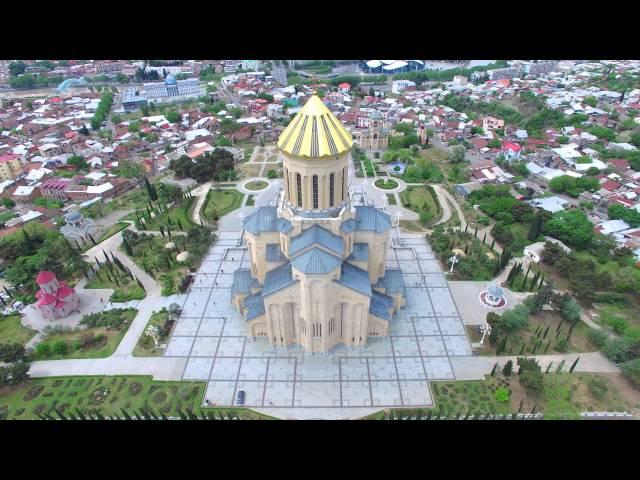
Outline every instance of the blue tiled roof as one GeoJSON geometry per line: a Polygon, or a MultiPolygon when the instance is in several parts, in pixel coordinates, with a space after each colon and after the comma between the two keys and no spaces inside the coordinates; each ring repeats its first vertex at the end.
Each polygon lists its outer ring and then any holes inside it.
{"type": "Polygon", "coordinates": [[[382,233],[389,229],[392,225],[390,216],[382,211],[372,206],[356,206],[356,230],[363,231],[374,231],[377,233],[382,233]]]}
{"type": "Polygon", "coordinates": [[[391,320],[391,315],[389,311],[393,305],[393,299],[387,295],[385,295],[375,291],[372,291],[372,297],[370,303],[370,312],[380,318],[387,320],[391,320]]]}
{"type": "Polygon", "coordinates": [[[401,269],[387,269],[385,273],[384,280],[384,285],[386,288],[386,294],[404,293],[405,291],[405,286],[404,282],[403,273],[401,269]]]}
{"type": "Polygon", "coordinates": [[[311,227],[306,229],[296,236],[291,239],[289,250],[290,257],[294,255],[315,243],[319,244],[339,255],[344,255],[344,240],[340,237],[316,224],[311,227]]]}
{"type": "Polygon", "coordinates": [[[347,263],[342,263],[341,278],[335,282],[369,296],[372,295],[371,285],[369,283],[369,279],[368,272],[347,263]]]}
{"type": "Polygon", "coordinates": [[[246,321],[251,320],[265,313],[265,308],[263,298],[258,292],[257,294],[253,294],[246,297],[243,302],[243,307],[247,308],[246,321]]]}
{"type": "Polygon", "coordinates": [[[291,265],[305,274],[320,274],[327,273],[337,268],[342,263],[341,259],[324,251],[317,247],[315,247],[310,250],[296,257],[291,260],[291,265]]]}
{"type": "Polygon", "coordinates": [[[346,260],[353,261],[368,261],[368,243],[354,243],[353,250],[351,254],[346,260]]]}
{"type": "Polygon", "coordinates": [[[291,275],[291,266],[288,262],[278,267],[267,272],[265,277],[264,284],[262,291],[262,295],[263,297],[280,290],[296,282],[291,275]]]}
{"type": "Polygon", "coordinates": [[[263,232],[274,232],[278,231],[277,219],[277,209],[273,206],[263,206],[265,207],[260,207],[254,212],[246,217],[243,222],[243,226],[246,230],[255,235],[258,235],[263,232]]]}
{"type": "Polygon", "coordinates": [[[266,244],[265,259],[268,262],[273,262],[286,261],[287,259],[283,254],[278,243],[272,244],[266,244]]]}
{"type": "Polygon", "coordinates": [[[341,224],[341,231],[345,232],[346,233],[352,233],[356,228],[356,223],[354,219],[348,219],[341,224]]]}
{"type": "Polygon", "coordinates": [[[276,222],[276,226],[279,232],[284,233],[289,233],[293,228],[293,227],[290,221],[286,219],[281,217],[282,218],[278,218],[276,222]]]}
{"type": "Polygon", "coordinates": [[[234,276],[233,281],[231,288],[231,295],[232,297],[237,294],[246,293],[250,293],[251,289],[252,279],[250,270],[245,268],[239,268],[234,272],[234,276]]]}

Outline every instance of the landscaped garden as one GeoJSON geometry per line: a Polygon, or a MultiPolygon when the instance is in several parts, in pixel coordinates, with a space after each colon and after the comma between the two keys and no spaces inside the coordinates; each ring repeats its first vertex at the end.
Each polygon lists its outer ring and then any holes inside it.
{"type": "Polygon", "coordinates": [[[103,267],[95,271],[95,276],[85,284],[85,289],[113,289],[114,291],[109,300],[111,302],[126,302],[132,300],[140,300],[146,297],[146,293],[141,282],[131,274],[122,270],[111,262],[103,264],[103,267]]]}
{"type": "Polygon", "coordinates": [[[92,314],[85,315],[80,322],[80,327],[74,328],[66,328],[59,326],[45,328],[46,335],[36,346],[33,353],[33,360],[51,360],[75,358],[106,358],[114,353],[138,311],[129,307],[128,309],[114,309],[92,314]]]}
{"type": "Polygon", "coordinates": [[[201,216],[212,222],[218,221],[219,218],[240,207],[244,196],[243,194],[234,189],[210,189],[201,209],[201,216]]]}
{"type": "Polygon", "coordinates": [[[60,414],[67,419],[82,419],[88,415],[107,417],[116,416],[122,419],[145,418],[180,417],[186,419],[196,414],[198,418],[218,419],[222,418],[265,419],[269,418],[247,409],[239,408],[210,408],[202,407],[206,383],[202,382],[182,382],[154,381],[151,376],[87,376],[83,377],[55,377],[29,380],[17,386],[0,388],[0,419],[17,419],[22,420],[44,418],[60,418],[60,414]]]}
{"type": "Polygon", "coordinates": [[[0,316],[0,343],[16,343],[24,346],[37,333],[35,331],[23,326],[21,322],[22,316],[17,313],[0,316]]]}
{"type": "Polygon", "coordinates": [[[169,295],[179,292],[183,292],[188,288],[191,277],[187,275],[190,268],[194,269],[199,266],[211,243],[215,240],[215,236],[206,228],[194,225],[190,227],[186,235],[172,234],[170,227],[166,231],[161,227],[161,236],[154,236],[127,230],[123,231],[123,242],[120,248],[139,266],[153,278],[158,280],[162,287],[162,295],[169,295]]]}
{"type": "Polygon", "coordinates": [[[269,186],[268,182],[261,180],[255,180],[245,184],[244,187],[245,188],[252,191],[258,191],[263,190],[269,186]]]}
{"type": "Polygon", "coordinates": [[[161,356],[164,350],[164,345],[168,338],[172,328],[178,318],[180,311],[179,305],[175,304],[171,304],[168,310],[165,308],[152,314],[146,326],[133,351],[133,356],[150,357],[161,356]]]}
{"type": "Polygon", "coordinates": [[[383,189],[390,190],[397,188],[399,186],[398,182],[392,179],[388,178],[383,178],[385,179],[379,179],[374,182],[374,185],[379,188],[383,189]]]}
{"type": "MultiPolygon", "coordinates": [[[[110,237],[128,227],[130,224],[126,222],[117,222],[111,226],[106,230],[96,239],[96,243],[100,243],[110,237]]],[[[84,250],[87,250],[93,247],[93,243],[86,243],[84,250]]]]}
{"type": "Polygon", "coordinates": [[[419,214],[419,221],[422,226],[428,226],[438,219],[441,214],[441,209],[433,188],[430,186],[423,187],[411,186],[399,194],[402,203],[405,208],[412,210],[419,214]]]}
{"type": "Polygon", "coordinates": [[[494,243],[489,244],[484,234],[481,238],[476,231],[472,232],[444,228],[438,224],[429,237],[430,243],[444,270],[448,271],[450,266],[449,259],[456,255],[457,261],[448,278],[452,280],[465,280],[484,281],[493,279],[507,263],[510,257],[508,252],[501,256],[493,249],[494,243]]]}

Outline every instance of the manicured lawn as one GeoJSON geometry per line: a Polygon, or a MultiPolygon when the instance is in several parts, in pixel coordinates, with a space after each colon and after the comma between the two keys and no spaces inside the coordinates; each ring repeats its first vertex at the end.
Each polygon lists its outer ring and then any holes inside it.
{"type": "MultiPolygon", "coordinates": [[[[191,219],[191,208],[195,201],[194,197],[184,201],[180,204],[169,210],[165,210],[161,215],[151,219],[146,219],[145,224],[146,230],[154,231],[158,231],[161,224],[165,228],[168,224],[172,230],[178,230],[178,224],[181,224],[185,232],[193,223],[191,219]]],[[[133,218],[135,220],[135,214],[133,218]]]]}
{"type": "Polygon", "coordinates": [[[394,180],[386,178],[387,179],[379,179],[374,182],[375,186],[379,188],[386,189],[390,190],[398,187],[398,183],[394,180]]]}
{"type": "MultiPolygon", "coordinates": [[[[97,326],[93,326],[66,331],[62,330],[53,330],[44,337],[34,350],[34,360],[50,360],[80,358],[102,358],[109,357],[117,348],[120,342],[126,333],[132,321],[137,314],[137,310],[129,308],[129,309],[110,310],[98,313],[96,318],[108,323],[101,323],[97,326]],[[56,344],[66,344],[65,352],[56,352],[56,344]],[[118,325],[110,322],[116,320],[123,322],[118,325]],[[49,347],[44,348],[43,344],[49,347]]],[[[91,315],[86,315],[82,318],[91,317],[91,315]]]]}
{"type": "Polygon", "coordinates": [[[55,377],[30,380],[16,387],[0,389],[0,418],[25,420],[30,419],[38,419],[38,414],[50,413],[53,417],[58,418],[54,408],[62,412],[66,417],[71,414],[77,417],[79,409],[82,413],[99,413],[105,416],[116,415],[123,418],[123,408],[132,418],[146,407],[158,416],[177,417],[180,412],[191,411],[199,416],[203,414],[215,414],[216,419],[221,415],[228,418],[235,417],[247,419],[268,419],[270,418],[244,408],[201,408],[206,386],[205,382],[196,382],[154,381],[151,376],[85,376],[83,377],[55,377]]]}
{"type": "Polygon", "coordinates": [[[388,200],[388,204],[391,205],[397,205],[397,201],[396,200],[395,195],[391,194],[386,194],[388,200]]]}
{"type": "Polygon", "coordinates": [[[207,194],[207,196],[201,210],[201,215],[211,221],[215,221],[219,218],[240,207],[241,206],[244,195],[236,190],[226,189],[211,189],[207,194]]]}
{"type": "MultiPolygon", "coordinates": [[[[130,224],[126,222],[117,222],[108,229],[101,234],[99,238],[96,238],[96,243],[100,243],[115,234],[121,231],[129,226],[130,224]]],[[[93,247],[93,243],[86,243],[87,249],[93,247]]]]}
{"type": "Polygon", "coordinates": [[[399,224],[401,229],[412,232],[424,232],[424,228],[417,223],[417,222],[405,220],[400,220],[399,224]]]}
{"type": "Polygon", "coordinates": [[[423,226],[427,226],[437,220],[441,214],[441,210],[434,194],[429,189],[429,187],[419,187],[411,186],[399,194],[404,207],[414,211],[420,215],[420,222],[423,226]]]}
{"type": "MultiPolygon", "coordinates": [[[[500,372],[504,364],[500,364],[494,377],[487,375],[483,381],[431,382],[431,388],[435,404],[433,408],[413,409],[391,409],[392,417],[415,419],[417,415],[426,418],[430,410],[433,417],[441,414],[453,419],[459,415],[463,417],[484,414],[499,414],[508,415],[518,412],[522,400],[521,413],[530,414],[535,406],[536,412],[543,412],[545,419],[570,418],[577,418],[577,414],[583,411],[624,411],[633,412],[640,408],[640,392],[632,387],[626,379],[619,374],[566,373],[570,365],[565,365],[562,373],[555,373],[556,366],[552,366],[548,374],[543,374],[543,392],[537,395],[524,389],[520,383],[518,375],[505,376],[500,372]],[[509,394],[509,401],[501,402],[496,399],[496,391],[499,387],[505,389],[509,394]]],[[[385,419],[391,416],[382,411],[365,418],[368,419],[385,419]]],[[[514,372],[520,367],[514,365],[514,372]]]]}
{"type": "Polygon", "coordinates": [[[12,315],[0,316],[0,343],[18,343],[24,346],[37,332],[23,326],[21,322],[21,314],[10,314],[12,315]]]}
{"type": "Polygon", "coordinates": [[[247,206],[254,206],[255,204],[255,196],[250,194],[247,199],[246,203],[244,204],[247,206]]]}
{"type": "Polygon", "coordinates": [[[252,191],[259,191],[264,189],[268,187],[268,182],[260,180],[256,180],[258,181],[253,181],[248,183],[244,185],[244,189],[245,188],[252,191]]]}
{"type": "MultiPolygon", "coordinates": [[[[527,327],[509,335],[507,339],[505,350],[502,354],[507,355],[533,354],[533,349],[538,341],[542,340],[535,354],[572,353],[589,352],[598,351],[597,347],[590,342],[587,335],[589,328],[582,320],[576,324],[567,343],[566,350],[558,347],[567,336],[571,323],[562,320],[560,313],[545,310],[533,315],[529,315],[529,323],[527,327]],[[548,326],[546,338],[544,338],[544,333],[548,326]],[[539,336],[534,332],[539,329],[539,336]]],[[[496,355],[496,349],[497,345],[491,346],[486,338],[483,347],[479,354],[484,355],[496,355]]]]}
{"type": "Polygon", "coordinates": [[[244,149],[244,157],[243,161],[246,162],[248,162],[251,158],[254,149],[253,147],[249,147],[244,149]]]}
{"type": "Polygon", "coordinates": [[[110,302],[126,302],[130,300],[142,300],[146,295],[144,288],[139,285],[137,281],[129,276],[124,274],[116,267],[111,271],[105,266],[97,272],[100,277],[97,276],[86,283],[85,288],[90,289],[114,289],[114,292],[110,298],[110,302]],[[116,279],[118,283],[114,282],[114,274],[116,279]]]}
{"type": "MultiPolygon", "coordinates": [[[[156,348],[155,343],[152,337],[145,335],[148,327],[151,326],[157,327],[162,331],[165,324],[169,316],[168,312],[164,307],[161,311],[155,312],[152,314],[146,326],[133,351],[133,356],[146,357],[157,357],[162,355],[164,348],[156,348]]],[[[166,335],[164,336],[161,335],[159,339],[159,344],[166,343],[167,339],[168,339],[166,335]]]]}

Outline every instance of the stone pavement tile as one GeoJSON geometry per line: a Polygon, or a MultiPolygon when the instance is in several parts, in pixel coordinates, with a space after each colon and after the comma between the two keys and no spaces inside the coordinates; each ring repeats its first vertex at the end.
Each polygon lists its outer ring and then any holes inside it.
{"type": "Polygon", "coordinates": [[[233,273],[232,275],[233,270],[230,269],[228,270],[225,269],[225,273],[219,273],[216,275],[215,282],[218,284],[215,286],[222,288],[230,288],[233,283],[233,273]]]}
{"type": "Polygon", "coordinates": [[[468,356],[472,355],[472,349],[469,342],[467,336],[443,336],[443,339],[448,352],[448,356],[468,356]]]}
{"type": "Polygon", "coordinates": [[[410,260],[401,260],[399,263],[399,267],[402,269],[404,273],[409,274],[416,274],[420,273],[420,269],[419,264],[414,260],[416,259],[412,259],[410,260]]]}
{"type": "Polygon", "coordinates": [[[269,367],[267,375],[267,379],[270,381],[291,381],[295,380],[294,374],[296,367],[296,358],[269,358],[269,367]]]}
{"type": "Polygon", "coordinates": [[[381,357],[392,356],[393,354],[392,346],[390,337],[372,337],[368,339],[368,343],[366,348],[364,351],[360,351],[360,357],[381,357]]]}
{"type": "Polygon", "coordinates": [[[414,289],[427,286],[425,282],[421,273],[417,272],[413,273],[407,272],[403,269],[404,275],[405,286],[408,288],[414,288],[414,289]]]}
{"type": "Polygon", "coordinates": [[[426,285],[429,287],[440,287],[445,288],[448,286],[445,278],[443,274],[439,273],[426,273],[424,274],[426,285]]]}
{"type": "Polygon", "coordinates": [[[344,382],[341,383],[342,393],[342,407],[357,406],[371,406],[372,403],[370,386],[368,381],[352,381],[344,382]]]}
{"type": "Polygon", "coordinates": [[[420,266],[423,273],[441,273],[442,271],[441,267],[438,261],[434,259],[432,260],[423,259],[419,259],[420,266]]]}
{"type": "Polygon", "coordinates": [[[199,329],[197,335],[200,336],[220,336],[224,325],[224,320],[221,318],[204,317],[200,323],[199,329]]]}
{"type": "Polygon", "coordinates": [[[405,317],[404,315],[405,319],[396,317],[391,320],[389,330],[389,335],[414,335],[414,328],[413,324],[410,319],[405,317]]]}
{"type": "Polygon", "coordinates": [[[306,356],[297,364],[296,377],[296,382],[307,381],[326,381],[328,380],[339,381],[339,367],[338,363],[339,359],[334,358],[330,355],[325,356],[306,356]]]}
{"type": "Polygon", "coordinates": [[[210,380],[236,380],[238,376],[238,372],[240,365],[240,358],[218,358],[215,359],[211,373],[210,380]]]}
{"type": "Polygon", "coordinates": [[[249,407],[254,406],[262,406],[265,383],[264,381],[245,381],[239,380],[236,386],[236,390],[234,398],[234,405],[237,406],[238,394],[241,390],[245,392],[245,400],[244,405],[249,407]]]}
{"type": "Polygon", "coordinates": [[[403,261],[410,261],[415,260],[414,253],[413,255],[413,250],[410,248],[397,248],[395,250],[398,260],[403,261]]]}
{"type": "Polygon", "coordinates": [[[173,331],[173,335],[180,336],[195,336],[198,331],[198,329],[200,322],[200,318],[193,318],[183,317],[178,319],[173,331]]]}
{"type": "Polygon", "coordinates": [[[172,357],[188,357],[190,353],[191,347],[194,342],[194,337],[181,337],[175,336],[171,338],[163,356],[172,357]]]}
{"type": "Polygon", "coordinates": [[[232,405],[234,392],[236,384],[235,378],[233,381],[209,381],[205,395],[205,399],[210,401],[212,405],[228,406],[232,405]]]}
{"type": "Polygon", "coordinates": [[[424,335],[439,335],[440,333],[438,323],[436,317],[424,317],[413,317],[413,323],[415,327],[416,334],[419,336],[424,335]]]}
{"type": "Polygon", "coordinates": [[[405,285],[408,285],[405,309],[408,312],[414,315],[425,316],[427,317],[436,315],[435,314],[431,305],[430,299],[426,288],[410,288],[405,280],[405,285]]]}
{"type": "Polygon", "coordinates": [[[368,358],[370,379],[374,380],[397,380],[397,373],[395,363],[393,357],[387,357],[385,358],[368,358]]]}
{"type": "Polygon", "coordinates": [[[225,262],[232,261],[240,261],[240,260],[245,252],[245,249],[241,248],[228,248],[225,256],[224,259],[225,262]]]}
{"type": "Polygon", "coordinates": [[[422,252],[417,252],[418,259],[421,260],[435,260],[436,257],[434,253],[430,251],[420,251],[422,252]]]}
{"type": "Polygon", "coordinates": [[[349,381],[368,381],[369,377],[366,358],[341,358],[340,369],[342,382],[349,381]]]}
{"type": "Polygon", "coordinates": [[[431,356],[445,356],[448,354],[441,336],[437,335],[431,336],[418,336],[417,339],[420,349],[422,357],[431,356]]]}
{"type": "Polygon", "coordinates": [[[457,310],[449,289],[437,288],[429,288],[429,294],[435,313],[440,316],[457,316],[457,310]]]}
{"type": "Polygon", "coordinates": [[[191,356],[200,357],[213,357],[215,356],[220,337],[197,337],[193,343],[193,347],[191,352],[191,356]]]}
{"type": "Polygon", "coordinates": [[[229,301],[231,289],[229,288],[214,287],[211,292],[207,306],[204,312],[204,316],[209,317],[228,317],[239,316],[233,305],[229,301]]]}
{"type": "Polygon", "coordinates": [[[218,348],[217,357],[242,357],[243,348],[246,338],[247,337],[226,337],[222,336],[218,348]]]}
{"type": "Polygon", "coordinates": [[[438,323],[440,327],[440,330],[443,335],[467,335],[463,325],[461,320],[457,317],[438,317],[438,323]]]}
{"type": "Polygon", "coordinates": [[[293,406],[294,384],[293,382],[267,382],[264,398],[264,406],[285,407],[289,407],[293,406]]]}
{"type": "Polygon", "coordinates": [[[423,361],[427,375],[429,380],[436,380],[453,379],[454,375],[447,357],[423,357],[423,361]]]}
{"type": "Polygon", "coordinates": [[[402,404],[401,396],[398,381],[371,381],[372,399],[372,404],[375,406],[401,406],[402,404]]]}
{"type": "Polygon", "coordinates": [[[244,357],[242,360],[239,376],[239,380],[249,380],[253,381],[258,380],[265,380],[266,378],[268,359],[266,358],[250,358],[244,357]]]}
{"type": "Polygon", "coordinates": [[[208,381],[210,376],[211,369],[214,359],[212,358],[201,358],[191,357],[188,361],[182,378],[186,380],[201,380],[208,381]]]}
{"type": "Polygon", "coordinates": [[[433,404],[427,381],[400,381],[399,383],[402,394],[403,404],[406,406],[430,406],[433,404]]]}
{"type": "Polygon", "coordinates": [[[201,317],[204,311],[211,292],[211,289],[192,288],[190,293],[182,308],[181,317],[201,317]]]}
{"type": "Polygon", "coordinates": [[[418,348],[417,342],[415,337],[391,337],[393,344],[393,352],[395,357],[419,357],[420,355],[418,348]]]}
{"type": "Polygon", "coordinates": [[[406,358],[396,357],[395,360],[399,380],[425,380],[426,377],[421,358],[418,357],[414,358],[406,358]]]}
{"type": "Polygon", "coordinates": [[[236,312],[232,315],[228,315],[225,324],[223,332],[223,336],[243,336],[243,337],[247,335],[247,328],[244,322],[236,312]]]}
{"type": "Polygon", "coordinates": [[[399,264],[397,260],[387,258],[386,262],[385,260],[385,265],[387,269],[397,269],[399,268],[399,264]]]}
{"type": "Polygon", "coordinates": [[[209,274],[198,273],[191,287],[200,288],[208,288],[214,286],[214,281],[215,275],[209,274]]]}
{"type": "Polygon", "coordinates": [[[294,406],[301,407],[332,407],[341,406],[340,399],[340,382],[336,381],[332,382],[325,382],[304,381],[300,382],[296,382],[295,387],[294,406]]]}

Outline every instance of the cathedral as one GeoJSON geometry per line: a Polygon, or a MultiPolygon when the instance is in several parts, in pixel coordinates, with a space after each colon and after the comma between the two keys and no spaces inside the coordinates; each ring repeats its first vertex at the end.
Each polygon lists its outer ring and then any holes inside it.
{"type": "Polygon", "coordinates": [[[348,167],[353,140],[349,132],[314,93],[282,133],[277,143],[283,158],[283,192],[276,206],[261,207],[243,220],[243,239],[250,257],[250,267],[235,270],[230,299],[242,315],[250,337],[267,337],[273,347],[300,345],[307,352],[319,353],[328,352],[339,344],[354,347],[365,347],[369,336],[387,336],[390,321],[405,301],[405,287],[401,269],[386,268],[385,259],[392,222],[388,214],[370,205],[353,205],[349,196],[348,167]]]}

